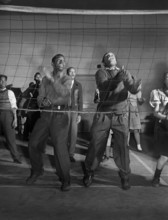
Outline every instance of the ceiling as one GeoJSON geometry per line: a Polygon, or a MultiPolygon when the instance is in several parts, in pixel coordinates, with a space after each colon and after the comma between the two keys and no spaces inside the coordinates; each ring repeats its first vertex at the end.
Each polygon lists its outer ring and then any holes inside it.
{"type": "Polygon", "coordinates": [[[163,10],[168,9],[168,0],[162,0],[158,1],[154,0],[0,0],[0,4],[6,5],[4,4],[19,6],[23,6],[42,7],[53,8],[72,9],[80,9],[101,10],[163,10]]]}

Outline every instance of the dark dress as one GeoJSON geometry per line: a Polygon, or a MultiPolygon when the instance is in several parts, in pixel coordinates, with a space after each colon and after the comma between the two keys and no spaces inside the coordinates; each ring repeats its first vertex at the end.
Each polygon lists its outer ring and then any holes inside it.
{"type": "MultiPolygon", "coordinates": [[[[168,120],[161,120],[157,118],[155,120],[154,138],[155,147],[159,155],[161,155],[168,156],[168,120]]],[[[168,101],[168,97],[166,93],[165,93],[163,89],[157,89],[159,90],[154,90],[151,92],[150,99],[150,103],[152,107],[154,107],[159,104],[159,111],[165,114],[167,114],[168,112],[168,104],[167,106],[168,101]]]]}

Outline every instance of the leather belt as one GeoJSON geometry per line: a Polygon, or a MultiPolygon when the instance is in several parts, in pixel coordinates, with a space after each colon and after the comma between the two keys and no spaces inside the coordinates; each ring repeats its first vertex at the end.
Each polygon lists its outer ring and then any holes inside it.
{"type": "Polygon", "coordinates": [[[52,105],[51,108],[53,110],[61,110],[59,111],[64,110],[68,110],[70,108],[68,106],[64,105],[52,105]]]}

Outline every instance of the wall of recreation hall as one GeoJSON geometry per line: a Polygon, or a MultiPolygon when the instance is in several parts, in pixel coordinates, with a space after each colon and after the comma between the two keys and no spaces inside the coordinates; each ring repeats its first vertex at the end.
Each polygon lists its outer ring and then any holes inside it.
{"type": "Polygon", "coordinates": [[[89,127],[92,121],[93,114],[88,113],[95,110],[96,106],[93,102],[94,91],[96,87],[94,77],[97,68],[97,64],[101,63],[102,55],[107,51],[113,51],[117,56],[119,63],[131,72],[135,76],[142,79],[143,87],[143,95],[146,99],[146,103],[139,108],[141,117],[143,121],[152,111],[148,103],[150,91],[161,86],[162,74],[168,70],[167,64],[168,62],[168,15],[112,15],[106,16],[62,15],[52,15],[12,13],[4,13],[0,14],[0,73],[8,75],[8,84],[12,83],[14,87],[20,87],[23,91],[33,79],[34,72],[41,71],[44,66],[51,69],[51,57],[57,53],[61,53],[65,55],[67,62],[67,66],[74,66],[77,70],[77,78],[83,84],[84,98],[84,109],[89,112],[83,115],[89,127]]]}

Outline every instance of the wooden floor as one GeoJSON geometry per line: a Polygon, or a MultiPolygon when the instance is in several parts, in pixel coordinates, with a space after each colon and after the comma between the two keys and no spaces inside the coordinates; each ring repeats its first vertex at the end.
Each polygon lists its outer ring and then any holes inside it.
{"type": "Polygon", "coordinates": [[[17,139],[18,148],[22,155],[22,164],[17,164],[13,163],[9,152],[5,147],[5,143],[1,137],[0,154],[0,219],[4,220],[41,219],[54,219],[58,220],[67,219],[79,219],[84,220],[105,219],[134,219],[147,219],[154,220],[167,219],[168,209],[168,166],[164,167],[161,180],[161,187],[155,188],[151,186],[151,181],[156,164],[156,154],[153,148],[153,137],[142,135],[141,139],[143,152],[138,152],[133,143],[130,152],[131,167],[132,173],[130,177],[131,189],[127,191],[123,191],[120,186],[120,181],[116,167],[113,158],[102,162],[96,172],[93,184],[89,188],[85,188],[82,183],[83,171],[82,173],[81,162],[85,159],[85,155],[87,151],[88,143],[85,139],[78,139],[75,157],[77,162],[71,164],[71,190],[68,192],[60,192],[60,183],[56,174],[53,158],[53,149],[51,145],[47,145],[43,159],[45,172],[34,185],[28,186],[24,183],[30,172],[30,166],[27,143],[17,139]]]}

